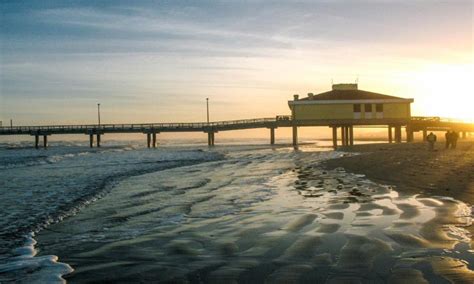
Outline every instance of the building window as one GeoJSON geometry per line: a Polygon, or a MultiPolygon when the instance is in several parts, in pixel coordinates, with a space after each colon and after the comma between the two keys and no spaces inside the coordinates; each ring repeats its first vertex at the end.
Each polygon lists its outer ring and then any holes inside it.
{"type": "Polygon", "coordinates": [[[376,112],[383,112],[383,104],[376,104],[376,112]]]}
{"type": "Polygon", "coordinates": [[[364,108],[365,110],[365,112],[372,112],[372,104],[365,104],[364,108]]]}
{"type": "Polygon", "coordinates": [[[361,105],[359,104],[354,104],[353,107],[353,112],[361,112],[361,105]]]}

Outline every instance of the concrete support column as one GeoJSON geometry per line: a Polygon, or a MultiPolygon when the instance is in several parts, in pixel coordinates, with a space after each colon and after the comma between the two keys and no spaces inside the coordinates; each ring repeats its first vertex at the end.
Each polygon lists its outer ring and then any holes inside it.
{"type": "Polygon", "coordinates": [[[414,133],[411,126],[409,125],[407,125],[406,130],[406,141],[409,142],[413,142],[414,140],[414,133]]]}
{"type": "Polygon", "coordinates": [[[273,145],[275,144],[275,128],[270,128],[270,144],[273,145]]]}
{"type": "Polygon", "coordinates": [[[153,148],[156,148],[157,143],[156,140],[156,132],[153,132],[152,135],[152,144],[153,148]]]}
{"type": "Polygon", "coordinates": [[[401,133],[401,126],[395,126],[395,141],[396,143],[400,143],[402,142],[401,133]]]}
{"type": "Polygon", "coordinates": [[[298,132],[297,127],[295,124],[292,128],[292,133],[293,143],[293,147],[296,148],[298,147],[298,132]]]}
{"type": "Polygon", "coordinates": [[[215,142],[215,139],[214,132],[209,132],[208,135],[208,146],[214,146],[215,142]]]}
{"type": "Polygon", "coordinates": [[[93,148],[94,136],[93,134],[89,134],[89,142],[90,148],[93,148]]]}
{"type": "Polygon", "coordinates": [[[338,127],[334,126],[332,128],[332,132],[333,148],[336,149],[337,149],[337,128],[338,127]]]}
{"type": "Polygon", "coordinates": [[[97,134],[97,140],[96,144],[97,142],[97,147],[101,147],[101,143],[100,145],[101,141],[101,135],[99,134],[97,134]]]}
{"type": "Polygon", "coordinates": [[[35,135],[35,148],[38,149],[39,147],[39,135],[35,135]]]}
{"type": "Polygon", "coordinates": [[[388,137],[389,143],[393,143],[393,139],[392,126],[389,125],[388,128],[388,137]]]}
{"type": "Polygon", "coordinates": [[[349,135],[350,139],[349,143],[352,147],[354,144],[354,126],[350,126],[349,129],[349,135]]]}
{"type": "Polygon", "coordinates": [[[149,133],[145,134],[147,135],[147,148],[150,148],[151,144],[151,134],[149,133]]]}
{"type": "Polygon", "coordinates": [[[425,127],[423,130],[423,142],[426,142],[427,140],[427,130],[425,127]]]}
{"type": "Polygon", "coordinates": [[[342,146],[346,146],[345,130],[345,128],[343,125],[341,128],[341,144],[342,146]]]}
{"type": "Polygon", "coordinates": [[[345,145],[348,146],[349,144],[350,137],[349,136],[349,126],[345,126],[345,145]]]}
{"type": "Polygon", "coordinates": [[[47,148],[48,144],[48,140],[47,135],[43,135],[43,147],[46,148],[47,148]]]}

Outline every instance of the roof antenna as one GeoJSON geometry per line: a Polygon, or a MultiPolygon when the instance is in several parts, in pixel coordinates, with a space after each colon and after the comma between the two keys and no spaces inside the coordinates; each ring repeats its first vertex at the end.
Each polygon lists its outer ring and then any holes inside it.
{"type": "Polygon", "coordinates": [[[355,82],[357,85],[359,81],[359,75],[357,75],[355,82]]]}

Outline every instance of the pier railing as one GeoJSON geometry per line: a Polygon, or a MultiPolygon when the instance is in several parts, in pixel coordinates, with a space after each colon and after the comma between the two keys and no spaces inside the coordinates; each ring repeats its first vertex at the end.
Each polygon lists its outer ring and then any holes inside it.
{"type": "MultiPolygon", "coordinates": [[[[237,120],[205,122],[156,123],[98,124],[64,125],[8,126],[0,127],[0,135],[4,135],[29,134],[33,135],[42,134],[66,134],[112,133],[169,132],[194,131],[215,132],[227,130],[232,130],[258,128],[267,128],[288,127],[293,125],[291,116],[284,116],[280,115],[272,118],[243,119],[237,120]]],[[[460,122],[455,120],[437,117],[427,117],[413,116],[409,122],[404,122],[410,124],[414,130],[429,128],[438,128],[442,129],[452,127],[464,127],[468,125],[471,129],[474,124],[460,122]]],[[[380,121],[381,125],[394,123],[388,120],[362,120],[349,120],[345,121],[339,120],[323,120],[313,121],[307,120],[297,121],[298,126],[312,126],[337,125],[343,123],[349,125],[371,125],[380,121]]]]}
{"type": "Polygon", "coordinates": [[[23,133],[50,132],[59,133],[96,131],[108,131],[117,132],[122,131],[131,132],[135,131],[138,132],[151,129],[162,130],[180,129],[197,130],[205,130],[211,128],[217,130],[229,127],[246,126],[263,127],[267,124],[276,123],[276,118],[259,118],[257,119],[248,119],[224,121],[206,122],[194,122],[172,123],[144,123],[122,124],[94,124],[72,125],[51,125],[43,126],[39,125],[35,126],[6,126],[0,127],[0,133],[23,133]]]}

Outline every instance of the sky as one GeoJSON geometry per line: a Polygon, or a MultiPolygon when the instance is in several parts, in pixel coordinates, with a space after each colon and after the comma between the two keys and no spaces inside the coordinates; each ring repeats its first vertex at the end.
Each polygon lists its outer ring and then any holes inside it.
{"type": "Polygon", "coordinates": [[[6,126],[12,118],[15,125],[31,125],[97,123],[97,103],[101,104],[101,123],[154,122],[197,122],[206,120],[206,98],[209,98],[211,121],[267,117],[290,113],[287,102],[295,94],[320,93],[331,89],[331,83],[349,83],[358,81],[360,89],[413,99],[412,114],[467,119],[473,119],[474,74],[473,69],[473,1],[387,1],[87,1],[0,1],[0,119],[6,126]]]}

